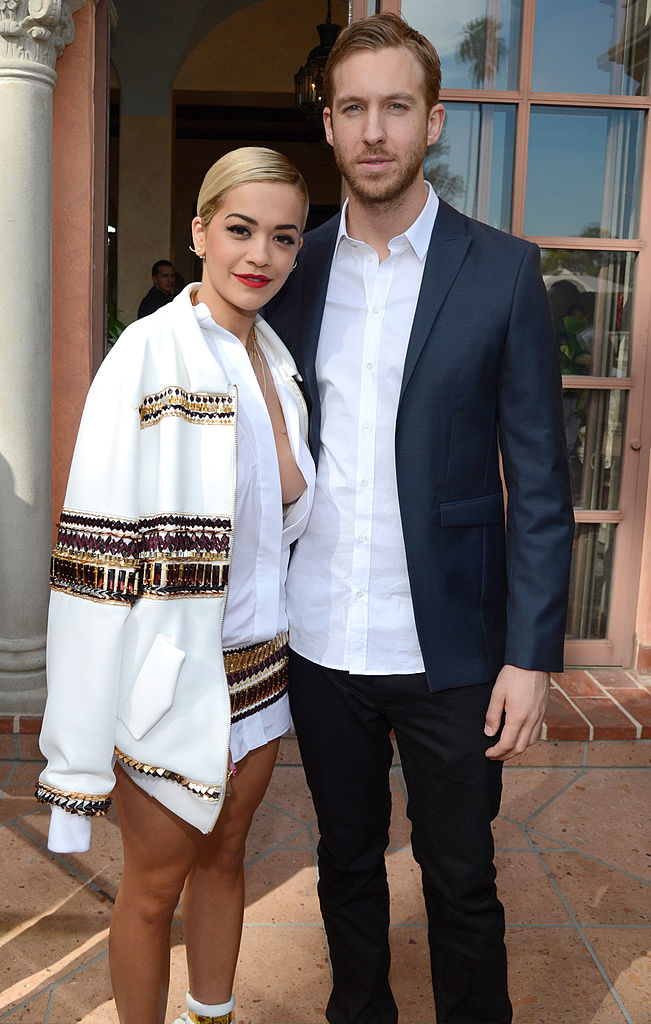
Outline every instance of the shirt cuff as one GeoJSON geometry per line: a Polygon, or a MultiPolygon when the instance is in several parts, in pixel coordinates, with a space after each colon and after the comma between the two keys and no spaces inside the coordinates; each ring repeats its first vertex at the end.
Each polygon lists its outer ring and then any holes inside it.
{"type": "Polygon", "coordinates": [[[57,806],[51,806],[51,815],[47,847],[53,852],[60,853],[85,852],[89,850],[91,835],[92,818],[87,815],[80,815],[68,812],[57,806]]]}

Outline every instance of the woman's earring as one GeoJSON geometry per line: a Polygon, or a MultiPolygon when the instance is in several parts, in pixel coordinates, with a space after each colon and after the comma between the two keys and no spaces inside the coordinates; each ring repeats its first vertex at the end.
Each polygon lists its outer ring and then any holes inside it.
{"type": "Polygon", "coordinates": [[[191,245],[187,246],[190,250],[192,252],[203,261],[205,261],[206,257],[204,252],[203,254],[198,251],[191,245]]]}
{"type": "Polygon", "coordinates": [[[296,268],[297,264],[297,261],[295,261],[292,268],[291,267],[292,271],[296,268]]]}

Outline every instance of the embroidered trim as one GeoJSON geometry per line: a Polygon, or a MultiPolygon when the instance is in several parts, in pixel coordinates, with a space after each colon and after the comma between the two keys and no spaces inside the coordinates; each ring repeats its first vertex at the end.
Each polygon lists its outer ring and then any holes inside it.
{"type": "Polygon", "coordinates": [[[105,816],[111,804],[111,796],[99,796],[90,794],[68,793],[39,782],[36,787],[35,792],[36,799],[40,802],[57,806],[69,812],[89,816],[105,816]]]}
{"type": "Polygon", "coordinates": [[[232,523],[229,517],[215,518],[179,514],[167,515],[161,514],[156,516],[140,518],[138,526],[140,538],[140,556],[143,560],[160,558],[164,555],[171,555],[175,558],[191,557],[198,558],[204,555],[225,560],[229,556],[232,533],[232,523]]]}
{"type": "Polygon", "coordinates": [[[236,722],[278,701],[286,691],[289,681],[288,658],[288,632],[282,632],[270,641],[225,651],[224,659],[231,704],[231,721],[236,722]]]}
{"type": "Polygon", "coordinates": [[[182,775],[170,770],[146,764],[135,759],[124,753],[115,746],[115,754],[120,761],[137,772],[151,776],[156,776],[160,778],[175,782],[196,795],[208,800],[216,800],[220,798],[222,791],[222,787],[205,785],[189,779],[182,775]]]}
{"type": "Polygon", "coordinates": [[[145,396],[139,407],[141,429],[154,425],[167,416],[178,416],[189,422],[216,425],[229,425],[235,423],[235,410],[233,398],[231,395],[191,393],[178,386],[169,386],[161,391],[145,396]]]}
{"type": "Polygon", "coordinates": [[[178,561],[147,561],[142,565],[142,579],[139,596],[153,598],[163,598],[191,596],[198,597],[210,597],[225,593],[228,582],[229,565],[223,563],[178,561]]]}
{"type": "Polygon", "coordinates": [[[141,596],[152,598],[216,596],[224,593],[228,582],[228,567],[232,537],[232,523],[229,517],[211,517],[180,514],[163,514],[143,518],[139,521],[112,519],[64,510],[51,563],[51,585],[53,589],[95,600],[106,600],[129,605],[141,596]]]}

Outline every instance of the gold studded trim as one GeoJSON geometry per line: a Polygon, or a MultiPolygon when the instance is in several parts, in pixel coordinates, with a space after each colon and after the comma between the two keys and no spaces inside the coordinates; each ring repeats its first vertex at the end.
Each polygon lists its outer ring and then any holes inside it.
{"type": "Polygon", "coordinates": [[[110,795],[101,795],[65,792],[40,782],[36,786],[35,793],[36,799],[40,802],[60,807],[69,812],[87,816],[102,816],[106,814],[111,804],[110,795]]]}
{"type": "Polygon", "coordinates": [[[231,704],[231,721],[236,722],[278,701],[286,692],[289,681],[288,658],[288,634],[285,630],[269,641],[224,651],[224,659],[231,704]]]}
{"type": "Polygon", "coordinates": [[[208,800],[216,800],[220,798],[222,793],[222,786],[209,786],[187,778],[179,773],[163,768],[144,763],[122,752],[116,746],[115,753],[119,761],[137,772],[174,782],[198,796],[208,800]]]}
{"type": "Polygon", "coordinates": [[[232,425],[235,421],[235,407],[233,396],[226,394],[215,394],[191,393],[178,386],[170,386],[158,392],[145,396],[139,407],[141,429],[154,425],[166,416],[177,416],[189,422],[213,425],[232,425]]]}
{"type": "Polygon", "coordinates": [[[210,597],[225,593],[228,582],[229,565],[223,562],[165,561],[145,561],[142,566],[142,582],[139,596],[159,598],[180,597],[210,597]]]}

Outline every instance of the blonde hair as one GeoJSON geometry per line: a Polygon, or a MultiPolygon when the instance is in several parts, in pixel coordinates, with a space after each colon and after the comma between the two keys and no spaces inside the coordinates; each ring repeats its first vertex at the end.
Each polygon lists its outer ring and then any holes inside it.
{"type": "Polygon", "coordinates": [[[229,190],[241,185],[257,182],[266,182],[286,184],[295,188],[301,197],[304,208],[304,214],[301,230],[305,227],[309,208],[309,198],[307,188],[302,176],[293,164],[279,152],[264,147],[242,147],[226,154],[210,167],[204,178],[197,200],[197,213],[205,230],[215,213],[222,205],[229,190]]]}
{"type": "Polygon", "coordinates": [[[387,48],[406,48],[415,57],[423,73],[423,91],[428,110],[437,104],[441,85],[441,69],[439,57],[434,47],[428,39],[410,26],[400,15],[390,12],[384,12],[366,18],[348,25],[338,36],[329,55],[324,74],[324,89],[327,105],[331,107],[334,100],[334,74],[340,63],[353,53],[366,50],[373,52],[387,48]]]}

